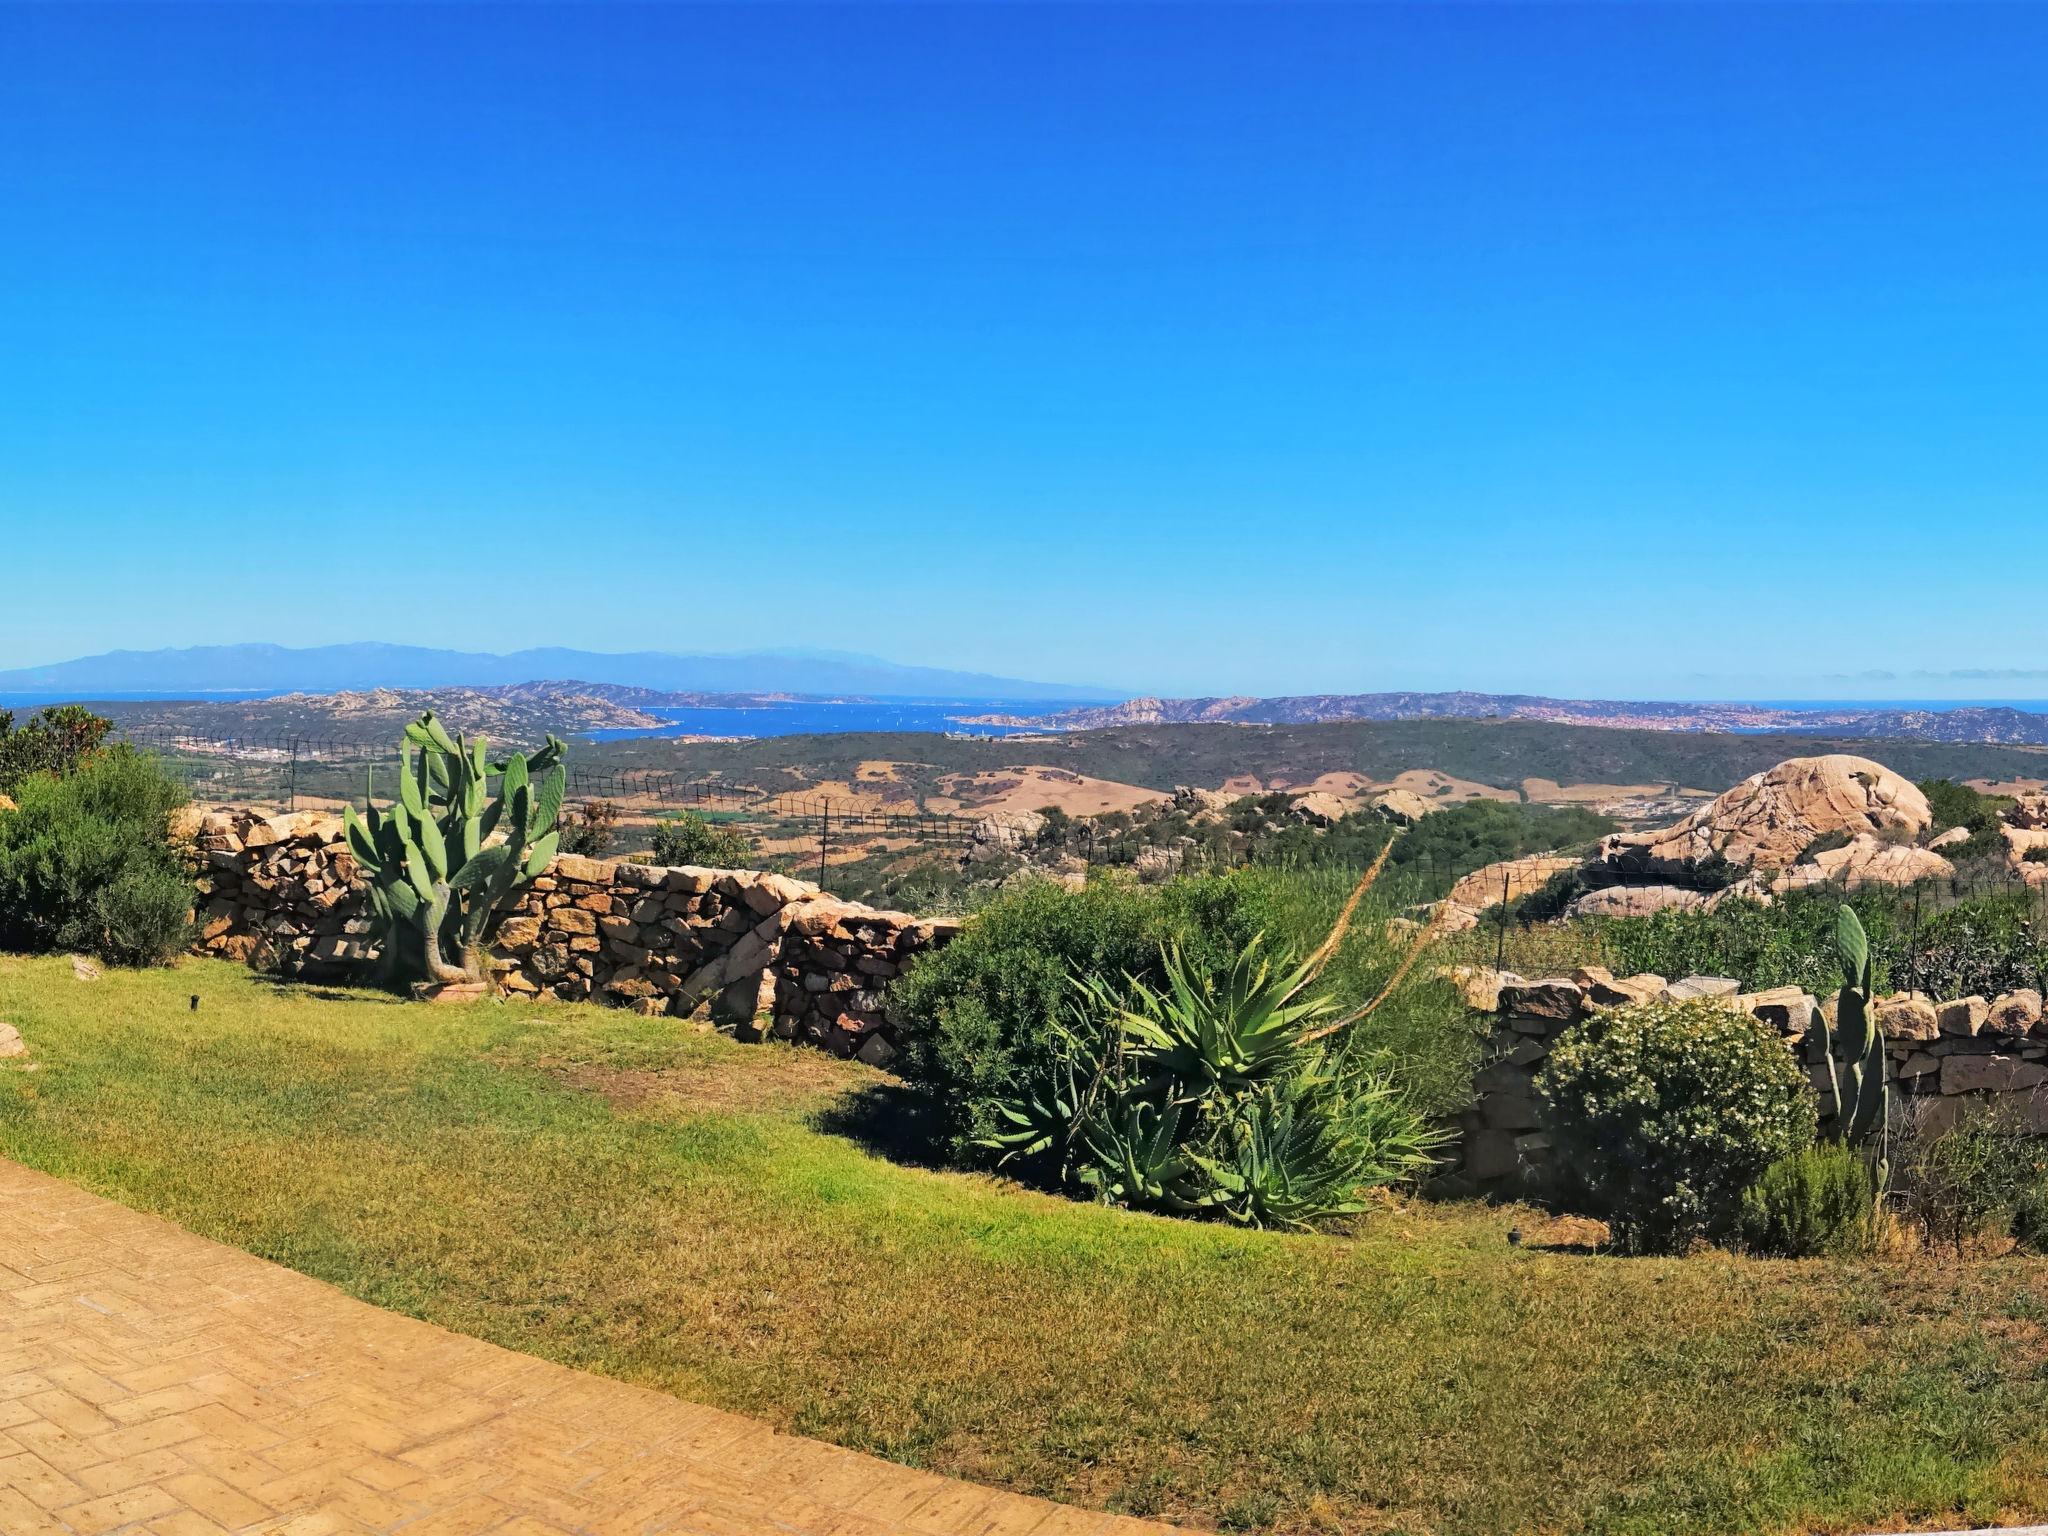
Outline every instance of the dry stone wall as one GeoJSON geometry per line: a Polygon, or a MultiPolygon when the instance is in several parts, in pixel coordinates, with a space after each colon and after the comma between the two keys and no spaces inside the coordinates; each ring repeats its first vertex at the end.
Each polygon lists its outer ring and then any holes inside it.
{"type": "MultiPolygon", "coordinates": [[[[1771,1025],[1809,1071],[1824,1119],[1835,1110],[1819,1020],[1835,1006],[1793,987],[1744,994],[1731,979],[1694,976],[1673,983],[1653,974],[1619,978],[1600,968],[1584,968],[1567,977],[1528,981],[1502,973],[1467,971],[1461,978],[1470,1004],[1496,1015],[1490,1059],[1476,1079],[1474,1104],[1462,1117],[1458,1178],[1478,1192],[1509,1196],[1538,1189],[1554,1169],[1552,1142],[1539,1123],[1535,1083],[1558,1037],[1592,1011],[1660,997],[1722,999],[1771,1025]]],[[[2032,1131],[2048,1135],[2048,1029],[2040,993],[2023,989],[1991,999],[1975,996],[1941,1003],[1921,995],[1896,994],[1879,999],[1874,1009],[1887,1034],[1889,1075],[1913,1124],[1936,1130],[1953,1123],[1972,1101],[2007,1106],[2032,1131]]]]}
{"type": "MultiPolygon", "coordinates": [[[[493,946],[498,985],[507,996],[599,1001],[645,1013],[697,1017],[728,1026],[744,1037],[797,1039],[880,1065],[893,1058],[898,1044],[883,1006],[883,988],[917,956],[949,941],[958,925],[838,900],[806,882],[759,871],[671,868],[563,855],[508,912],[493,946]]],[[[366,890],[336,818],[315,813],[271,818],[238,809],[203,815],[194,832],[201,893],[197,947],[203,952],[311,979],[339,979],[355,973],[373,958],[366,890]]]]}

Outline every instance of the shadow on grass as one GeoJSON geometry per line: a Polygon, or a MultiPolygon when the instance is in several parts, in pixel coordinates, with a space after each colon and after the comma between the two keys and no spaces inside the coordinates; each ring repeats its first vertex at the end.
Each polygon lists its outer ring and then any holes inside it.
{"type": "Polygon", "coordinates": [[[812,1117],[812,1124],[820,1133],[845,1138],[876,1156],[901,1165],[925,1168],[942,1168],[935,1118],[926,1099],[901,1083],[877,1083],[844,1095],[812,1117]]]}
{"type": "Polygon", "coordinates": [[[316,1001],[374,1005],[411,1003],[411,999],[399,993],[384,990],[366,982],[349,989],[345,984],[329,981],[308,981],[274,973],[260,973],[257,980],[277,995],[311,999],[316,1001]]]}

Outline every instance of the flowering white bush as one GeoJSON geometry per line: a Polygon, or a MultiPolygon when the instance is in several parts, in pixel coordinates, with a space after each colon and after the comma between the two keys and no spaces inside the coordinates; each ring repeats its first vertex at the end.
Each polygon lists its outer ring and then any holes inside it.
{"type": "Polygon", "coordinates": [[[1805,1074],[1773,1030],[1749,1014],[1710,1000],[1656,1001],[1590,1015],[1559,1038],[1538,1081],[1540,1109],[1559,1156],[1609,1222],[1617,1245],[1631,1252],[1681,1251],[1697,1239],[1725,1234],[1735,1220],[1743,1192],[1771,1163],[1812,1143],[1816,1122],[1815,1096],[1805,1074]]]}

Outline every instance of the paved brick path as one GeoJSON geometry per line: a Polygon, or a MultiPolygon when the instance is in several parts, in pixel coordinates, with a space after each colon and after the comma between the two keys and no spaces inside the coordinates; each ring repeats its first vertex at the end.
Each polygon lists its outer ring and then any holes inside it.
{"type": "Polygon", "coordinates": [[[323,1284],[0,1160],[0,1532],[7,1536],[219,1536],[225,1532],[303,1536],[403,1532],[408,1536],[645,1536],[668,1532],[715,1536],[1156,1536],[1166,1528],[998,1493],[775,1432],[757,1422],[537,1360],[367,1306],[323,1284]]]}

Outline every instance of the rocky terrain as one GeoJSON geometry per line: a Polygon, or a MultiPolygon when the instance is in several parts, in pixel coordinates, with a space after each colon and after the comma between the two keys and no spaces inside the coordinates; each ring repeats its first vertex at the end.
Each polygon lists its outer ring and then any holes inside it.
{"type": "MultiPolygon", "coordinates": [[[[1933,812],[1919,787],[1878,762],[1841,753],[1787,760],[1746,779],[1669,827],[1609,834],[1587,855],[1544,854],[1490,865],[1462,879],[1436,915],[1450,929],[1472,926],[1487,907],[1521,899],[1569,876],[1567,916],[1639,915],[1669,907],[1710,906],[1739,895],[1767,901],[1782,891],[1816,884],[1910,886],[1954,877],[1958,871],[1944,852],[1969,839],[1962,827],[1935,833],[1933,812]]],[[[2048,884],[2048,795],[2022,795],[2003,813],[2004,863],[2011,877],[2031,884],[2048,884]]]]}
{"type": "Polygon", "coordinates": [[[558,679],[487,688],[383,689],[329,693],[290,693],[262,699],[113,702],[93,706],[135,735],[178,733],[210,737],[294,736],[370,742],[397,735],[404,725],[429,707],[452,728],[505,741],[536,742],[549,732],[566,736],[593,730],[658,728],[669,722],[649,710],[694,707],[752,707],[785,699],[783,695],[690,693],[558,679]]]}
{"type": "MultiPolygon", "coordinates": [[[[1088,730],[1131,725],[1212,723],[1277,724],[1443,719],[1514,720],[1673,731],[1851,733],[1879,739],[2048,745],[2048,716],[2008,707],[1900,708],[1880,704],[1798,709],[1755,704],[1559,699],[1518,694],[1387,692],[1370,694],[1168,699],[1144,697],[1109,706],[1070,709],[1027,719],[1050,730],[1088,730]]],[[[991,723],[1028,723],[1021,717],[987,717],[991,723]]]]}

